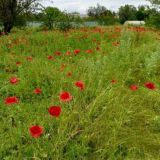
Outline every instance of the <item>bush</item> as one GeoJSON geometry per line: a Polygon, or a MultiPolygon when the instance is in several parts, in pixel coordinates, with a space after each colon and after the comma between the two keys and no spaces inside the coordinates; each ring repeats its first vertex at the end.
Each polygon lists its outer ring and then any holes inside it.
{"type": "Polygon", "coordinates": [[[58,8],[52,7],[48,7],[44,9],[46,10],[43,11],[44,15],[43,22],[44,20],[44,26],[45,26],[50,30],[54,28],[55,27],[56,27],[58,21],[61,16],[62,13],[61,12],[58,8]]]}
{"type": "Polygon", "coordinates": [[[148,19],[146,24],[149,26],[156,27],[156,28],[160,28],[160,12],[158,13],[152,14],[148,17],[150,18],[148,19]]]}
{"type": "Polygon", "coordinates": [[[71,22],[60,22],[58,26],[59,30],[67,32],[65,31],[67,31],[71,29],[72,28],[74,27],[72,26],[71,22]]]}
{"type": "Polygon", "coordinates": [[[72,27],[73,29],[72,21],[74,20],[72,16],[66,13],[64,13],[62,17],[61,15],[60,21],[58,25],[58,29],[62,31],[66,31],[65,32],[71,29],[72,27]]]}

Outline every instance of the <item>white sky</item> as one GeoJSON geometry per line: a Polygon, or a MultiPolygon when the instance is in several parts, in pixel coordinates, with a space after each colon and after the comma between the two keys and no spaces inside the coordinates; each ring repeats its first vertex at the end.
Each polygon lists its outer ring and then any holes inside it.
{"type": "Polygon", "coordinates": [[[57,7],[62,10],[68,10],[66,11],[71,12],[76,11],[82,13],[86,13],[86,10],[91,6],[96,6],[97,3],[101,4],[99,5],[104,5],[107,9],[111,9],[112,10],[117,11],[119,7],[126,4],[130,4],[136,6],[136,7],[140,5],[144,5],[149,4],[147,5],[151,4],[145,0],[53,0],[53,3],[49,3],[49,1],[45,0],[44,0],[43,4],[46,6],[50,5],[56,7],[57,7]]]}

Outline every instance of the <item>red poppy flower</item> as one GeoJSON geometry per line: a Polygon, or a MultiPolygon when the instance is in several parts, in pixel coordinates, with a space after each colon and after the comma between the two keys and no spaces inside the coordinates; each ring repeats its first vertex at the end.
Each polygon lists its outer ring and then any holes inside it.
{"type": "Polygon", "coordinates": [[[154,83],[150,82],[146,82],[145,85],[145,87],[152,90],[156,89],[156,87],[154,83]]]}
{"type": "Polygon", "coordinates": [[[72,74],[73,73],[69,72],[67,74],[68,77],[72,76],[72,74]]]}
{"type": "Polygon", "coordinates": [[[135,91],[139,88],[138,87],[137,85],[131,85],[130,88],[130,90],[135,91]]]}
{"type": "Polygon", "coordinates": [[[23,63],[21,62],[16,62],[16,65],[19,66],[23,63]]]}
{"type": "Polygon", "coordinates": [[[93,40],[92,38],[92,42],[96,42],[98,41],[94,38],[93,40]]]}
{"type": "Polygon", "coordinates": [[[117,82],[114,78],[111,82],[113,84],[115,84],[117,82]]]}
{"type": "Polygon", "coordinates": [[[7,105],[11,105],[19,103],[19,99],[17,97],[13,96],[14,97],[9,97],[5,99],[5,104],[7,105]]]}
{"type": "Polygon", "coordinates": [[[80,53],[80,49],[76,49],[75,51],[74,49],[74,54],[76,55],[80,53]]]}
{"type": "Polygon", "coordinates": [[[99,51],[100,49],[100,47],[96,47],[96,50],[99,51]]]}
{"type": "Polygon", "coordinates": [[[87,51],[86,49],[86,53],[87,53],[90,54],[88,53],[93,53],[93,50],[92,49],[88,49],[87,51]]]}
{"type": "Polygon", "coordinates": [[[36,94],[41,94],[42,92],[43,91],[39,88],[37,88],[33,91],[35,95],[36,94]]]}
{"type": "Polygon", "coordinates": [[[10,79],[10,83],[13,84],[17,84],[19,81],[20,80],[16,78],[18,77],[13,77],[11,78],[10,79]]]}
{"type": "Polygon", "coordinates": [[[84,90],[85,84],[84,86],[84,82],[80,81],[76,81],[78,82],[75,82],[75,86],[80,88],[80,90],[84,90]]]}
{"type": "Polygon", "coordinates": [[[71,101],[73,97],[72,96],[69,92],[61,92],[59,97],[62,102],[67,102],[71,101]]]}
{"type": "Polygon", "coordinates": [[[60,51],[56,51],[54,54],[58,56],[62,55],[61,54],[61,52],[60,51]]]}
{"type": "Polygon", "coordinates": [[[32,61],[34,59],[32,58],[34,57],[31,56],[27,57],[28,62],[29,61],[32,61]]]}
{"type": "Polygon", "coordinates": [[[121,32],[121,28],[117,27],[115,28],[115,32],[121,32]]]}
{"type": "Polygon", "coordinates": [[[120,44],[120,42],[113,42],[112,44],[115,46],[119,46],[120,44]]]}
{"type": "Polygon", "coordinates": [[[44,130],[42,126],[35,125],[37,126],[33,126],[29,128],[30,133],[33,138],[37,138],[41,136],[42,135],[44,130]]]}
{"type": "Polygon", "coordinates": [[[66,54],[66,56],[70,56],[71,54],[71,52],[67,51],[66,54]]]}
{"type": "Polygon", "coordinates": [[[61,111],[61,107],[59,106],[52,106],[48,109],[48,113],[49,112],[51,116],[58,117],[60,116],[61,111]]]}
{"type": "Polygon", "coordinates": [[[47,60],[54,60],[54,58],[55,57],[51,56],[46,57],[49,59],[47,60]]]}

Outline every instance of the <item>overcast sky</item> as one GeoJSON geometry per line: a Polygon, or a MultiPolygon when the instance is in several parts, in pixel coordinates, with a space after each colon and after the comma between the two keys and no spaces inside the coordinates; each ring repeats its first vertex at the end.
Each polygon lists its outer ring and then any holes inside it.
{"type": "Polygon", "coordinates": [[[53,4],[50,3],[46,0],[44,0],[44,5],[46,6],[51,5],[55,7],[57,7],[62,10],[68,10],[66,11],[71,12],[76,11],[82,13],[86,13],[87,8],[90,6],[94,6],[98,3],[107,7],[107,9],[111,9],[112,10],[117,11],[119,7],[126,4],[130,4],[136,6],[150,4],[145,0],[53,0],[53,4]]]}

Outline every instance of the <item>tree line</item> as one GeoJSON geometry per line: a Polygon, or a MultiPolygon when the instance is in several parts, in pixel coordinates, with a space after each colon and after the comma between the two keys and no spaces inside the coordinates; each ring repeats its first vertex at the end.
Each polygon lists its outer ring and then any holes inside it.
{"type": "Polygon", "coordinates": [[[135,20],[146,21],[147,23],[152,25],[156,27],[160,27],[160,14],[159,10],[160,2],[159,0],[148,0],[152,3],[152,7],[146,6],[139,6],[137,9],[136,7],[132,5],[128,5],[122,6],[120,7],[118,12],[117,13],[110,10],[105,7],[98,4],[94,7],[89,7],[87,11],[87,17],[82,18],[79,13],[76,12],[71,14],[64,11],[60,11],[58,8],[54,7],[49,7],[45,8],[41,3],[41,0],[0,0],[0,22],[2,27],[3,25],[3,30],[5,33],[9,33],[14,26],[25,26],[27,21],[38,21],[43,22],[44,26],[45,26],[49,29],[51,29],[58,26],[60,29],[65,30],[71,28],[71,22],[76,22],[78,23],[86,21],[96,21],[101,25],[111,25],[119,23],[123,24],[125,21],[130,20],[135,20]]]}

